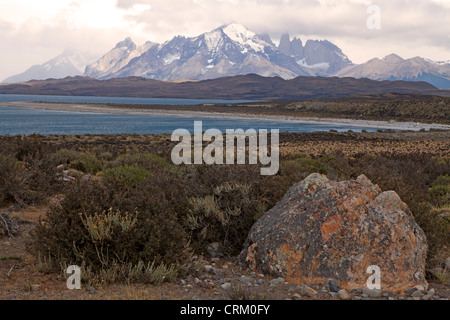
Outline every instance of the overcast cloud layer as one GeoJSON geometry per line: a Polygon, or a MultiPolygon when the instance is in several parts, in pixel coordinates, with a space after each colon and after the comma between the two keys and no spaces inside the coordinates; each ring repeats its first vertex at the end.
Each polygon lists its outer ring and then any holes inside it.
{"type": "Polygon", "coordinates": [[[287,32],[302,39],[327,39],[340,47],[354,63],[362,63],[374,57],[383,57],[393,52],[405,58],[420,56],[434,60],[450,60],[450,0],[257,0],[45,0],[0,0],[0,81],[8,76],[22,72],[33,64],[40,64],[52,58],[68,48],[76,48],[101,54],[109,50],[118,42],[129,36],[139,44],[147,40],[162,43],[177,35],[195,36],[231,22],[239,23],[258,33],[268,33],[276,42],[281,34],[287,32]],[[366,27],[368,5],[378,5],[381,10],[381,30],[371,30],[366,27]]]}

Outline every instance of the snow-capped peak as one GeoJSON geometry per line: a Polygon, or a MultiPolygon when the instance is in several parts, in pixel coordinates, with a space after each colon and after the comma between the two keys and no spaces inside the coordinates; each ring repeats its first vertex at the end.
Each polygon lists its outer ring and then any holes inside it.
{"type": "Polygon", "coordinates": [[[151,42],[147,41],[146,43],[139,47],[133,42],[131,38],[127,37],[125,40],[121,41],[111,50],[107,53],[101,58],[92,64],[87,66],[85,73],[85,75],[93,77],[101,78],[107,75],[115,72],[124,67],[134,58],[138,57],[144,53],[151,48],[155,44],[151,42]]]}
{"type": "Polygon", "coordinates": [[[28,81],[32,79],[39,80],[51,78],[61,78],[69,76],[74,76],[81,75],[84,73],[86,65],[92,63],[98,59],[98,55],[90,52],[79,50],[72,48],[66,50],[61,54],[52,59],[47,61],[42,64],[32,66],[24,72],[20,74],[12,76],[4,80],[4,82],[11,83],[28,81]]]}
{"type": "Polygon", "coordinates": [[[204,34],[204,36],[205,42],[208,49],[208,50],[212,51],[216,51],[214,50],[217,49],[222,42],[222,35],[220,31],[218,30],[214,30],[212,31],[204,34]]]}
{"type": "Polygon", "coordinates": [[[231,24],[223,26],[222,27],[223,32],[233,41],[239,44],[244,47],[250,48],[257,52],[263,52],[266,44],[263,40],[258,38],[256,34],[240,24],[235,23],[231,23],[231,24]]]}
{"type": "Polygon", "coordinates": [[[227,36],[234,41],[241,43],[245,43],[246,40],[253,38],[256,34],[249,30],[247,28],[240,24],[235,23],[231,23],[222,27],[222,29],[227,36]]]}
{"type": "Polygon", "coordinates": [[[162,44],[149,44],[130,50],[135,44],[128,38],[115,45],[117,46],[95,63],[87,67],[85,75],[100,79],[106,79],[119,77],[138,76],[159,80],[200,79],[208,79],[239,74],[255,73],[265,76],[275,75],[288,79],[298,76],[323,75],[328,75],[343,68],[351,63],[339,48],[326,41],[308,42],[305,47],[300,39],[286,40],[287,47],[284,53],[273,43],[269,35],[256,33],[237,23],[230,23],[194,37],[188,37],[178,36],[162,44]]]}

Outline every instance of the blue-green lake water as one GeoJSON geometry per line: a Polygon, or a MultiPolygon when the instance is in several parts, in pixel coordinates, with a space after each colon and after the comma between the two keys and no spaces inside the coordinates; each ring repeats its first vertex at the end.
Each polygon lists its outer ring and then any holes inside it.
{"type": "Polygon", "coordinates": [[[172,99],[135,98],[94,97],[66,96],[7,95],[0,95],[0,135],[19,135],[40,134],[47,135],[52,134],[56,135],[89,134],[121,134],[126,133],[149,134],[171,134],[175,129],[184,128],[193,132],[194,121],[203,121],[203,130],[215,128],[224,132],[228,129],[277,129],[281,132],[308,132],[336,130],[341,132],[350,130],[358,132],[364,129],[368,131],[377,131],[373,128],[367,128],[337,125],[307,124],[277,121],[247,120],[242,120],[219,118],[209,118],[170,116],[125,114],[107,114],[53,111],[2,106],[2,102],[23,101],[54,102],[81,103],[153,104],[158,105],[191,105],[217,103],[242,103],[247,101],[172,99]]]}

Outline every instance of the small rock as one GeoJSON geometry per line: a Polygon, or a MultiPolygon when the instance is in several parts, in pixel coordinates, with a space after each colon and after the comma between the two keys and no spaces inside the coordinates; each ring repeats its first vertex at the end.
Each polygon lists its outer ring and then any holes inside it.
{"type": "Polygon", "coordinates": [[[349,300],[351,298],[350,294],[345,290],[343,289],[339,291],[339,297],[343,300],[349,300]]]}
{"type": "Polygon", "coordinates": [[[410,288],[412,289],[405,290],[405,295],[406,297],[411,296],[415,291],[419,291],[415,288],[410,288]]]}
{"type": "Polygon", "coordinates": [[[417,285],[412,289],[415,289],[419,291],[425,291],[425,288],[421,285],[417,285]]]}
{"type": "Polygon", "coordinates": [[[424,301],[431,300],[433,298],[433,294],[429,294],[429,293],[425,295],[422,297],[422,300],[426,300],[424,301]]]}
{"type": "Polygon", "coordinates": [[[307,297],[313,298],[317,296],[317,291],[310,287],[306,285],[301,285],[299,288],[299,293],[302,295],[309,296],[307,297]]]}
{"type": "Polygon", "coordinates": [[[296,293],[292,296],[295,300],[301,300],[302,298],[300,294],[296,293]]]}
{"type": "Polygon", "coordinates": [[[334,299],[338,298],[339,296],[340,298],[339,293],[334,292],[330,292],[329,295],[334,299]]]}
{"type": "Polygon", "coordinates": [[[377,289],[371,289],[367,288],[363,290],[364,294],[371,298],[377,298],[381,297],[381,290],[377,289]]]}
{"type": "Polygon", "coordinates": [[[70,176],[64,176],[62,179],[63,182],[70,182],[76,180],[74,177],[70,176]]]}
{"type": "Polygon", "coordinates": [[[281,277],[279,277],[279,278],[271,280],[270,283],[270,285],[274,286],[275,285],[281,284],[285,282],[285,279],[281,277]]]}
{"type": "Polygon", "coordinates": [[[95,294],[96,291],[95,290],[92,286],[88,286],[87,285],[86,290],[89,294],[95,294]]]}
{"type": "Polygon", "coordinates": [[[198,279],[203,280],[204,280],[210,276],[207,274],[199,274],[198,277],[198,279]]]}
{"type": "Polygon", "coordinates": [[[317,291],[316,291],[313,289],[309,287],[307,287],[306,293],[308,297],[313,298],[317,296],[317,291]]]}
{"type": "Polygon", "coordinates": [[[450,270],[450,257],[447,257],[445,261],[445,268],[448,270],[450,270]]]}
{"type": "Polygon", "coordinates": [[[264,284],[265,281],[263,279],[259,279],[258,281],[257,279],[257,284],[260,285],[264,284]]]}
{"type": "Polygon", "coordinates": [[[436,293],[434,288],[430,290],[426,293],[432,295],[433,295],[437,294],[436,293]]]}
{"type": "Polygon", "coordinates": [[[232,286],[232,284],[230,283],[224,283],[226,284],[222,284],[221,287],[223,290],[230,290],[232,286]]]}
{"type": "Polygon", "coordinates": [[[421,291],[417,290],[413,292],[411,296],[414,298],[420,297],[418,298],[420,298],[424,296],[424,293],[421,291]]]}
{"type": "Polygon", "coordinates": [[[341,289],[339,284],[333,279],[330,279],[325,282],[325,286],[329,286],[328,287],[331,292],[336,292],[336,293],[340,291],[341,289]]]}
{"type": "Polygon", "coordinates": [[[354,290],[353,289],[354,294],[363,294],[363,290],[359,288],[354,290]]]}
{"type": "Polygon", "coordinates": [[[205,272],[210,273],[214,273],[214,267],[210,265],[205,265],[204,268],[205,272]]]}
{"type": "Polygon", "coordinates": [[[215,258],[219,256],[223,256],[223,254],[220,250],[220,245],[218,242],[214,242],[210,244],[209,244],[206,249],[207,253],[212,257],[215,258]]]}
{"type": "Polygon", "coordinates": [[[90,174],[86,174],[81,177],[81,181],[85,183],[92,181],[92,176],[90,174]]]}
{"type": "Polygon", "coordinates": [[[239,281],[246,282],[252,282],[253,280],[251,277],[243,276],[242,275],[239,279],[239,281]]]}

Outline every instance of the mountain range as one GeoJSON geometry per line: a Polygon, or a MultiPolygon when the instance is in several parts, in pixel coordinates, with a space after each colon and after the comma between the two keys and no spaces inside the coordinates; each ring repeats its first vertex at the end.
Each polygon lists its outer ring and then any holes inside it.
{"type": "Polygon", "coordinates": [[[393,54],[381,59],[376,58],[362,64],[353,64],[340,48],[326,40],[308,40],[304,45],[301,39],[296,37],[291,40],[289,34],[282,35],[278,45],[274,44],[269,35],[254,33],[240,24],[232,23],[215,29],[195,37],[178,36],[162,44],[149,41],[139,46],[134,43],[131,38],[126,38],[98,59],[84,58],[78,53],[74,59],[74,54],[64,54],[39,66],[34,66],[22,74],[8,78],[3,82],[12,83],[22,82],[33,79],[62,78],[66,76],[82,75],[100,80],[129,77],[139,77],[158,80],[203,80],[247,74],[256,74],[266,77],[278,77],[287,80],[300,76],[341,77],[366,78],[380,81],[387,80],[424,81],[442,89],[450,89],[450,62],[436,62],[418,57],[405,60],[393,54]]]}
{"type": "Polygon", "coordinates": [[[374,58],[363,64],[348,66],[337,72],[334,76],[341,77],[368,78],[375,80],[394,80],[417,81],[424,81],[429,83],[438,88],[445,89],[450,89],[450,61],[444,62],[436,62],[419,57],[415,57],[410,59],[403,59],[397,55],[392,54],[382,58],[374,58]]]}
{"type": "Polygon", "coordinates": [[[351,65],[351,61],[342,52],[338,47],[327,41],[309,41],[303,46],[302,41],[296,37],[291,41],[288,34],[282,36],[279,47],[275,45],[268,35],[259,35],[238,24],[229,24],[195,37],[188,37],[178,36],[163,44],[148,42],[142,46],[138,46],[129,38],[119,43],[99,60],[86,68],[85,76],[103,80],[107,79],[134,76],[160,80],[171,80],[190,79],[201,80],[254,73],[267,77],[276,76],[286,79],[290,79],[300,76],[328,76],[345,67],[351,65]]]}
{"type": "Polygon", "coordinates": [[[84,96],[125,97],[160,98],[201,99],[250,100],[299,100],[346,97],[352,95],[370,95],[391,93],[450,96],[450,90],[439,90],[425,82],[395,81],[378,81],[366,79],[300,76],[289,80],[285,80],[279,77],[265,77],[253,74],[235,76],[204,80],[179,82],[148,79],[141,77],[129,77],[100,80],[89,77],[69,77],[61,79],[38,80],[14,84],[0,84],[0,94],[60,95],[84,96]]]}
{"type": "Polygon", "coordinates": [[[66,49],[63,53],[52,59],[40,65],[34,65],[22,73],[7,78],[2,82],[7,83],[14,83],[25,82],[31,80],[42,80],[50,78],[63,78],[69,76],[74,76],[83,75],[85,70],[86,66],[94,62],[98,59],[98,55],[88,52],[72,49],[66,49]]]}

